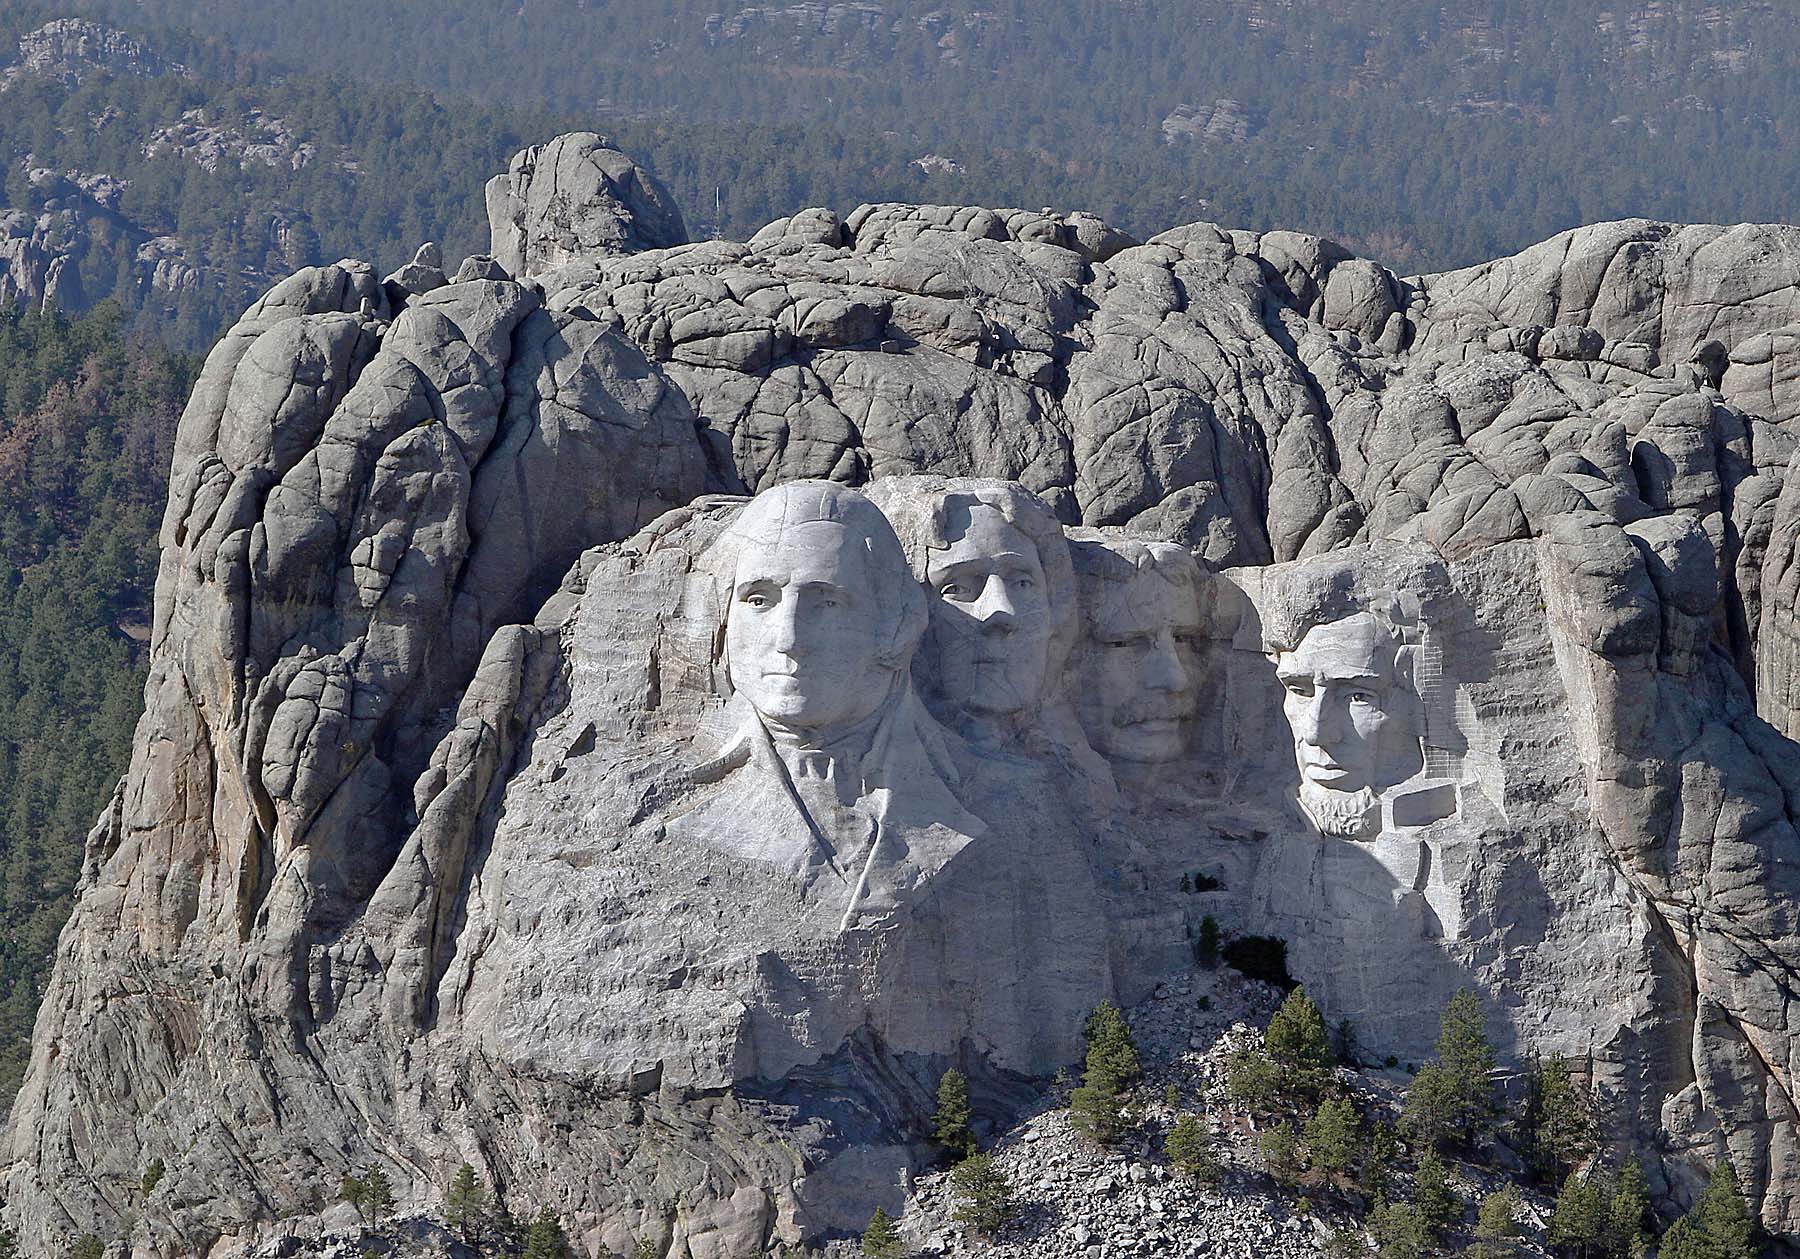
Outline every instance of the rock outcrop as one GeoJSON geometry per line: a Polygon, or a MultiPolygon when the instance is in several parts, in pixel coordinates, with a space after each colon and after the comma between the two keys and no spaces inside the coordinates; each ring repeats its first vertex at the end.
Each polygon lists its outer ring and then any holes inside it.
{"type": "Polygon", "coordinates": [[[304,270],[273,288],[213,351],[182,423],[163,541],[146,706],[130,771],[95,830],[11,1128],[7,1211],[34,1246],[79,1231],[124,1232],[142,1254],[231,1253],[293,1216],[325,1216],[344,1170],[379,1163],[417,1207],[466,1159],[519,1202],[554,1202],[590,1251],[733,1257],[854,1229],[922,1163],[931,1089],[947,1064],[970,1075],[983,1124],[1002,1130],[1075,1055],[1084,1011],[1185,981],[1200,917],[1288,941],[1292,970],[1373,1055],[1417,1056],[1447,995],[1474,986],[1506,1056],[1579,1055],[1613,1102],[1608,1139],[1646,1152],[1665,1204],[1689,1200],[1702,1161],[1729,1155],[1773,1233],[1800,1236],[1796,923],[1800,484],[1789,399],[1795,229],[1602,224],[1468,272],[1404,278],[1319,238],[1188,225],[1139,244],[1090,216],[923,205],[802,211],[741,242],[686,243],[667,198],[591,135],[525,152],[489,190],[495,254],[448,270],[432,248],[387,278],[356,261],[304,270]],[[154,1156],[169,1172],[142,1203],[138,1174],[154,1156]]]}

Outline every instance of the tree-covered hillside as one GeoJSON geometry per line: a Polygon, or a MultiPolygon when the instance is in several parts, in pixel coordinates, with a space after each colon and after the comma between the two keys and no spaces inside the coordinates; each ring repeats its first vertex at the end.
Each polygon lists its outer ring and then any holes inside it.
{"type": "Polygon", "coordinates": [[[710,219],[716,186],[728,235],[807,202],[839,206],[885,197],[1093,209],[1140,233],[1205,216],[1235,226],[1300,228],[1337,236],[1404,269],[1438,269],[1500,254],[1579,223],[1636,214],[1690,221],[1793,220],[1800,200],[1800,29],[1789,6],[1764,0],[1730,7],[1707,0],[1505,0],[1474,6],[1427,0],[985,0],[980,5],[924,0],[754,4],[741,0],[391,0],[379,5],[337,0],[274,8],[229,0],[92,0],[123,21],[159,20],[363,81],[539,105],[616,135],[669,178],[691,220],[710,219]]]}
{"type": "Polygon", "coordinates": [[[9,1096],[20,1077],[50,952],[65,918],[85,836],[125,766],[142,699],[157,525],[161,515],[175,425],[196,371],[190,360],[126,335],[120,309],[107,302],[82,320],[0,308],[0,909],[0,1097],[9,1096]]]}

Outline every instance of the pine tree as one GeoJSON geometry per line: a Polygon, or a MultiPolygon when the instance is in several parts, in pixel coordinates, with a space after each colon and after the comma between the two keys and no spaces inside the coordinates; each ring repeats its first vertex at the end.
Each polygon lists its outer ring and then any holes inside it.
{"type": "Polygon", "coordinates": [[[1362,1125],[1355,1108],[1348,1098],[1339,1096],[1326,1099],[1305,1127],[1304,1140],[1311,1165],[1328,1174],[1348,1173],[1355,1165],[1362,1143],[1362,1125]]]}
{"type": "Polygon", "coordinates": [[[547,1205],[540,1208],[527,1234],[522,1259],[572,1259],[572,1252],[566,1235],[557,1217],[547,1205]]]}
{"type": "Polygon", "coordinates": [[[104,1259],[104,1245],[96,1235],[83,1233],[75,1242],[69,1253],[69,1259],[104,1259]]]}
{"type": "Polygon", "coordinates": [[[13,1230],[0,1228],[0,1259],[19,1259],[19,1251],[16,1234],[13,1230]]]}
{"type": "Polygon", "coordinates": [[[1282,1094],[1291,1101],[1316,1094],[1335,1061],[1328,1028],[1319,1009],[1302,988],[1296,988],[1288,996],[1271,1020],[1264,1041],[1266,1051],[1280,1071],[1282,1094]]]}
{"type": "Polygon", "coordinates": [[[1574,1081],[1568,1062],[1560,1055],[1555,1055],[1546,1062],[1539,1063],[1532,1072],[1528,1108],[1529,1138],[1533,1160],[1540,1172],[1554,1182],[1560,1181],[1592,1151],[1594,1127],[1590,1098],[1574,1081]]]}
{"type": "Polygon", "coordinates": [[[1617,1259],[1642,1259],[1648,1249],[1650,1234],[1645,1224],[1649,1204],[1647,1183],[1642,1167],[1632,1158],[1621,1168],[1607,1211],[1605,1246],[1607,1253],[1617,1259]]]}
{"type": "Polygon", "coordinates": [[[1734,1168],[1728,1161],[1720,1161],[1714,1168],[1706,1188],[1691,1213],[1711,1249],[1708,1253],[1716,1259],[1752,1259],[1757,1254],[1755,1221],[1742,1194],[1734,1168]]]}
{"type": "Polygon", "coordinates": [[[1569,1173],[1557,1198],[1548,1231],[1549,1244],[1566,1254],[1584,1259],[1597,1252],[1604,1241],[1607,1223],[1606,1205],[1599,1187],[1588,1177],[1578,1171],[1569,1173]]]}
{"type": "Polygon", "coordinates": [[[1266,1130],[1259,1136],[1257,1144],[1267,1172],[1279,1187],[1288,1188],[1294,1186],[1305,1169],[1299,1142],[1290,1123],[1283,1121],[1266,1130]]]}
{"type": "Polygon", "coordinates": [[[1121,1013],[1111,1001],[1105,1001],[1089,1017],[1084,1030],[1088,1043],[1083,1082],[1070,1096],[1071,1121],[1077,1129],[1101,1144],[1109,1144],[1118,1138],[1125,1126],[1122,1094],[1125,1087],[1141,1073],[1136,1047],[1121,1013]]]}
{"type": "Polygon", "coordinates": [[[933,1120],[933,1138],[949,1152],[954,1160],[975,1152],[976,1144],[970,1125],[972,1110],[967,1078],[959,1070],[952,1068],[946,1071],[940,1079],[937,1091],[937,1110],[933,1120]]]}
{"type": "Polygon", "coordinates": [[[1101,1002],[1090,1015],[1084,1026],[1084,1037],[1088,1045],[1088,1057],[1091,1065],[1097,1052],[1123,1086],[1134,1082],[1142,1072],[1135,1042],[1119,1007],[1109,999],[1101,1002]]]}
{"type": "Polygon", "coordinates": [[[979,1234],[990,1238],[1012,1217],[1014,1210],[1010,1183],[989,1154],[978,1152],[960,1162],[951,1173],[952,1188],[957,1202],[955,1218],[979,1234]]]}
{"type": "Polygon", "coordinates": [[[1409,1128],[1423,1139],[1434,1143],[1449,1139],[1471,1144],[1492,1129],[1496,1113],[1491,1076],[1496,1063],[1496,1052],[1486,1033],[1480,1002],[1467,989],[1459,990],[1449,1003],[1443,1016],[1434,1060],[1422,1067],[1408,1090],[1403,1116],[1409,1128]]]}
{"type": "Polygon", "coordinates": [[[1281,1072],[1271,1058],[1260,1049],[1245,1048],[1236,1051],[1228,1061],[1226,1068],[1226,1095],[1233,1105],[1252,1112],[1262,1112],[1272,1105],[1280,1091],[1281,1072]]]}
{"type": "Polygon", "coordinates": [[[1434,1253],[1435,1241],[1431,1231],[1417,1211],[1411,1207],[1379,1201],[1369,1215],[1369,1226],[1377,1247],[1377,1259],[1425,1259],[1434,1253]]]}
{"type": "Polygon", "coordinates": [[[395,1203],[391,1182],[385,1172],[378,1167],[371,1167],[363,1174],[364,1198],[368,1214],[368,1221],[371,1227],[379,1227],[382,1220],[392,1209],[395,1203]]]}
{"type": "Polygon", "coordinates": [[[355,1210],[360,1221],[365,1225],[369,1223],[368,1208],[368,1188],[362,1177],[347,1172],[340,1182],[339,1197],[355,1210]]]}
{"type": "Polygon", "coordinates": [[[1516,1218],[1520,1202],[1517,1188],[1509,1184],[1484,1198],[1478,1210],[1470,1259],[1508,1259],[1518,1253],[1518,1241],[1522,1232],[1516,1218]]]}
{"type": "Polygon", "coordinates": [[[1216,1180],[1221,1170],[1204,1125],[1195,1115],[1183,1115],[1176,1122],[1165,1139],[1164,1152],[1176,1171],[1196,1181],[1206,1183],[1216,1180]]]}
{"type": "Polygon", "coordinates": [[[1463,1207],[1462,1199],[1451,1186],[1444,1163],[1433,1150],[1427,1149],[1421,1158],[1415,1171],[1413,1205],[1418,1214],[1432,1236],[1437,1237],[1461,1218],[1463,1207]]]}
{"type": "Polygon", "coordinates": [[[1400,1141],[1394,1127],[1385,1121],[1377,1120],[1369,1126],[1359,1173],[1360,1185],[1372,1199],[1385,1197],[1391,1185],[1395,1165],[1400,1155],[1400,1141]]]}
{"type": "Polygon", "coordinates": [[[463,1162],[446,1192],[446,1220],[455,1229],[466,1245],[477,1245],[488,1213],[487,1191],[469,1163],[463,1162]]]}
{"type": "Polygon", "coordinates": [[[1221,939],[1221,931],[1217,920],[1210,914],[1204,916],[1200,925],[1199,936],[1195,946],[1196,961],[1202,966],[1208,969],[1215,969],[1219,959],[1221,939]]]}
{"type": "Polygon", "coordinates": [[[901,1259],[904,1253],[904,1244],[894,1221],[881,1206],[877,1206],[861,1238],[861,1252],[869,1259],[901,1259]]]}

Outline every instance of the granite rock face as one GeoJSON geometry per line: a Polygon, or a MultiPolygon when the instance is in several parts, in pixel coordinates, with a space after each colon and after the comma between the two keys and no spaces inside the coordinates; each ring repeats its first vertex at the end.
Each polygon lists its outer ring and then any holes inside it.
{"type": "Polygon", "coordinates": [[[1793,993],[1800,981],[1796,904],[1800,485],[1783,362],[1796,318],[1789,229],[1599,225],[1465,273],[1403,278],[1319,238],[1188,225],[1139,244],[1090,217],[926,205],[801,211],[744,243],[682,243],[678,214],[589,135],[528,150],[490,189],[494,252],[450,272],[432,248],[387,277],[356,261],[304,270],[270,291],[214,350],[182,423],[163,541],[150,679],[132,767],[96,828],[10,1130],[7,1211],[34,1246],[92,1229],[151,1255],[236,1252],[292,1215],[328,1217],[344,1170],[379,1162],[411,1206],[430,1206],[465,1159],[520,1203],[554,1203],[589,1250],[728,1257],[857,1229],[929,1156],[923,1125],[945,1066],[968,1073],[982,1124],[1003,1129],[1077,1053],[1085,1011],[1186,980],[1200,918],[1288,941],[1291,970],[1371,1054],[1416,1057],[1452,991],[1476,987],[1508,1059],[1560,1051],[1585,1062],[1669,1204],[1690,1199],[1702,1161],[1729,1154],[1772,1232],[1800,1235],[1793,993]],[[169,1173],[141,1204],[137,1176],[157,1156],[169,1173]]]}
{"type": "Polygon", "coordinates": [[[587,256],[630,253],[686,243],[686,226],[668,193],[656,179],[597,134],[573,132],[516,154],[506,173],[491,180],[485,192],[495,257],[511,273],[523,277],[587,256]]]}

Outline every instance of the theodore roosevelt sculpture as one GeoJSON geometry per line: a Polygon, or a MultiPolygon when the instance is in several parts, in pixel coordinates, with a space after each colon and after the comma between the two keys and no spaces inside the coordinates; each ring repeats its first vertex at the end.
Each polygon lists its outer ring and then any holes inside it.
{"type": "Polygon", "coordinates": [[[1199,665],[1197,655],[1201,625],[1198,566],[1187,550],[1172,543],[1125,538],[1073,530],[1070,547],[1077,574],[1085,630],[1078,668],[1082,683],[1079,713],[1090,744],[1116,766],[1150,767],[1174,761],[1187,750],[1198,702],[1199,665]]]}
{"type": "Polygon", "coordinates": [[[841,929],[880,918],[986,829],[953,794],[958,774],[944,733],[923,709],[911,684],[910,663],[927,624],[925,600],[889,523],[866,497],[834,482],[797,481],[770,490],[752,500],[703,558],[717,625],[714,650],[728,681],[730,735],[718,756],[693,773],[703,793],[694,808],[671,821],[670,828],[741,856],[778,865],[804,884],[809,900],[831,907],[841,929]]]}

